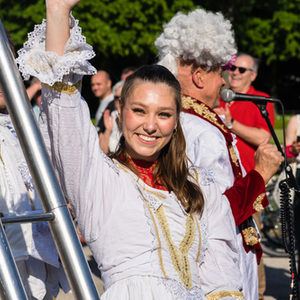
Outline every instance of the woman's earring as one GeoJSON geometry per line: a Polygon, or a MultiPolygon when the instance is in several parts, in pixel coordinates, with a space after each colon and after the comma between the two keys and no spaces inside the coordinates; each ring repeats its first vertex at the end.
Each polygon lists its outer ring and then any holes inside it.
{"type": "Polygon", "coordinates": [[[173,136],[176,135],[177,131],[177,126],[173,131],[173,136]]]}

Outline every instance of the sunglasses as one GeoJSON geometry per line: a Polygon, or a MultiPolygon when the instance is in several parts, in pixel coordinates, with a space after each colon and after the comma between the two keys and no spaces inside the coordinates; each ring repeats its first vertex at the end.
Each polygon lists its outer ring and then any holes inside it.
{"type": "Polygon", "coordinates": [[[240,74],[242,74],[246,72],[247,70],[252,71],[254,70],[250,68],[238,67],[234,65],[232,67],[231,65],[230,71],[234,72],[237,68],[240,74]]]}

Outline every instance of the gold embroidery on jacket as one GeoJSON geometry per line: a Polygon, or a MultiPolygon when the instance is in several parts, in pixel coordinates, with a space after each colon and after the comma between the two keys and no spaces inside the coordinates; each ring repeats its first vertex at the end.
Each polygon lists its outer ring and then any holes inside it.
{"type": "Polygon", "coordinates": [[[225,297],[233,297],[235,299],[239,299],[237,300],[244,299],[244,296],[242,292],[236,291],[221,291],[219,292],[218,292],[206,295],[206,298],[209,300],[217,300],[221,299],[225,297]]]}
{"type": "Polygon", "coordinates": [[[258,237],[258,235],[256,229],[253,227],[249,227],[242,230],[242,234],[243,234],[246,245],[251,246],[252,246],[258,243],[259,242],[258,237]]]}
{"type": "Polygon", "coordinates": [[[257,212],[263,210],[264,208],[262,204],[262,202],[265,196],[265,193],[263,193],[259,195],[256,199],[253,204],[253,207],[257,212]]]}
{"type": "Polygon", "coordinates": [[[224,132],[226,133],[228,132],[224,124],[220,124],[217,119],[216,116],[216,114],[210,111],[206,105],[202,103],[198,103],[195,99],[193,99],[190,97],[186,96],[182,96],[182,104],[183,108],[188,110],[188,109],[192,108],[196,113],[202,116],[214,124],[224,132]]]}
{"type": "Polygon", "coordinates": [[[239,163],[238,158],[235,151],[233,146],[231,144],[229,147],[229,152],[233,163],[238,167],[240,167],[239,163]]]}

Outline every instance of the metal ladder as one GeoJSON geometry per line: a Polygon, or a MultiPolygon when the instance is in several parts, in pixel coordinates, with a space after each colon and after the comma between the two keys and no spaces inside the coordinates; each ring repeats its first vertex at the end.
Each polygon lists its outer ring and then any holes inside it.
{"type": "Polygon", "coordinates": [[[37,124],[33,115],[23,83],[9,46],[8,41],[1,20],[0,21],[0,78],[1,88],[5,98],[7,107],[27,162],[31,174],[45,213],[36,215],[0,218],[0,298],[10,300],[19,300],[28,299],[18,272],[2,223],[18,223],[42,221],[48,221],[49,226],[61,260],[73,292],[75,299],[85,300],[94,299],[100,299],[89,268],[63,195],[55,175],[37,124]]]}

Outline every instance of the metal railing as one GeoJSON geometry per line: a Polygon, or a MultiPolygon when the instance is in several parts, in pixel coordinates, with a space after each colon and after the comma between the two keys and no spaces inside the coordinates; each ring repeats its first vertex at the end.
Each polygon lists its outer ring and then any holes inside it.
{"type": "MultiPolygon", "coordinates": [[[[32,112],[31,106],[26,93],[25,88],[7,41],[3,26],[0,19],[0,79],[1,89],[6,101],[6,104],[19,140],[45,213],[39,216],[39,220],[47,220],[63,265],[74,295],[76,299],[100,299],[91,274],[88,264],[86,260],[65,200],[55,175],[38,127],[32,112]]],[[[9,300],[17,300],[27,299],[22,282],[21,284],[19,276],[1,221],[0,223],[0,289],[2,296],[9,300]]],[[[12,220],[10,217],[3,219],[6,223],[13,222],[19,222],[38,221],[35,217],[31,215],[12,220]]]]}

